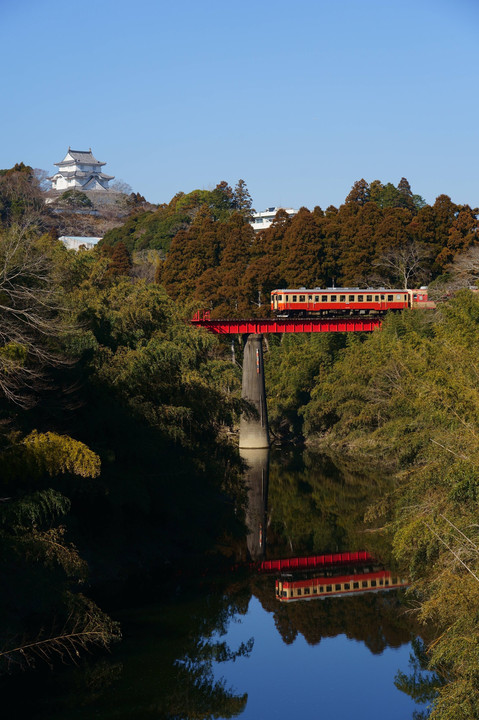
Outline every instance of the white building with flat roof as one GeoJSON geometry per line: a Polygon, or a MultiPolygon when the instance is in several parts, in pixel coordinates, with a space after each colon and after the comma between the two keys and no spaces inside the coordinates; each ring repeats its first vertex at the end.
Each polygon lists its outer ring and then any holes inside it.
{"type": "Polygon", "coordinates": [[[62,236],[58,238],[64,244],[67,249],[72,249],[77,251],[81,248],[88,250],[92,249],[102,238],[100,237],[68,236],[62,236]]]}
{"type": "Polygon", "coordinates": [[[278,211],[283,210],[291,217],[297,214],[297,210],[291,208],[275,207],[271,207],[264,211],[253,213],[250,222],[254,230],[257,231],[266,229],[270,227],[278,211]]]}
{"type": "Polygon", "coordinates": [[[93,155],[91,148],[87,151],[76,151],[69,148],[64,160],[54,164],[58,167],[58,172],[54,175],[48,178],[52,184],[52,190],[57,191],[65,191],[71,189],[82,191],[100,190],[104,191],[109,189],[108,183],[115,178],[102,172],[102,167],[107,163],[98,161],[93,155]]]}

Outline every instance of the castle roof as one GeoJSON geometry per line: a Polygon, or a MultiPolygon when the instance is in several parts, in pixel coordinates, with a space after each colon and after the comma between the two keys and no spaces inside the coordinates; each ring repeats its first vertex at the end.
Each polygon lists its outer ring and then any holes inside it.
{"type": "Polygon", "coordinates": [[[60,166],[74,165],[78,163],[92,165],[96,165],[101,166],[107,163],[99,161],[92,154],[91,148],[87,151],[79,150],[81,151],[73,150],[70,147],[65,157],[61,162],[55,163],[55,165],[60,166]]]}

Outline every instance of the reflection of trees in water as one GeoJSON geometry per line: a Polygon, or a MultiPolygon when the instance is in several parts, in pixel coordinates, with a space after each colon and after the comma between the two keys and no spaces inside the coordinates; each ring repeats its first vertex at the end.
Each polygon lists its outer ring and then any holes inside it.
{"type": "Polygon", "coordinates": [[[324,638],[345,634],[348,638],[364,642],[371,652],[379,654],[387,647],[398,647],[410,641],[415,629],[412,627],[410,615],[404,612],[398,593],[394,592],[372,593],[348,597],[281,603],[274,598],[274,577],[258,577],[253,580],[253,592],[258,598],[266,611],[273,613],[276,627],[284,642],[288,644],[292,643],[300,633],[310,645],[316,645],[324,638]]]}
{"type": "Polygon", "coordinates": [[[2,704],[5,710],[10,704],[17,720],[62,720],[67,717],[89,720],[92,716],[106,719],[127,720],[135,719],[192,718],[233,717],[241,713],[247,702],[247,694],[236,694],[221,681],[214,680],[213,664],[248,655],[252,647],[252,639],[233,650],[221,639],[234,615],[246,613],[250,596],[248,591],[235,588],[232,596],[227,596],[220,587],[214,595],[199,596],[196,587],[189,589],[191,600],[178,599],[174,605],[153,607],[127,613],[122,621],[126,637],[113,656],[86,660],[76,669],[69,669],[59,676],[43,673],[29,677],[16,678],[6,688],[8,697],[2,691],[2,704]]]}
{"type": "Polygon", "coordinates": [[[270,523],[270,531],[268,535],[269,557],[280,554],[294,554],[364,549],[367,541],[370,547],[372,538],[363,534],[367,527],[364,521],[365,512],[386,489],[387,481],[373,468],[361,467],[356,460],[353,464],[338,458],[330,458],[307,451],[302,456],[282,453],[279,460],[273,456],[270,466],[269,496],[268,500],[270,523]]]}

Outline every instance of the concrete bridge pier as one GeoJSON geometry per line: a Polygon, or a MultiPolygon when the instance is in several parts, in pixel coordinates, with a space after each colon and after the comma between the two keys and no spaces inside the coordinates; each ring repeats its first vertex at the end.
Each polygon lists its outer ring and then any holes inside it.
{"type": "Polygon", "coordinates": [[[243,412],[240,423],[239,448],[254,449],[268,448],[270,444],[267,411],[263,361],[262,334],[248,334],[245,342],[242,378],[242,398],[249,401],[257,410],[257,416],[249,416],[243,412]]]}

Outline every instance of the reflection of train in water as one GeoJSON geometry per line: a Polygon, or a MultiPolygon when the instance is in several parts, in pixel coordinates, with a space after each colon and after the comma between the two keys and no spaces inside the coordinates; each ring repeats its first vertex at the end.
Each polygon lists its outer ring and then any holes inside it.
{"type": "Polygon", "coordinates": [[[430,309],[435,307],[435,303],[428,300],[427,286],[413,290],[403,289],[367,288],[369,289],[349,288],[307,289],[303,287],[298,289],[276,289],[271,292],[271,310],[280,317],[296,317],[305,316],[309,317],[322,316],[330,317],[368,315],[382,315],[389,311],[397,311],[412,307],[417,308],[430,309]]]}
{"type": "Polygon", "coordinates": [[[275,587],[276,598],[284,603],[298,600],[309,600],[317,598],[334,597],[369,592],[395,589],[405,587],[409,584],[407,580],[402,579],[396,574],[384,569],[378,570],[374,568],[357,568],[361,571],[345,573],[343,568],[341,575],[335,575],[330,574],[319,577],[296,579],[282,577],[276,580],[275,587]]]}

